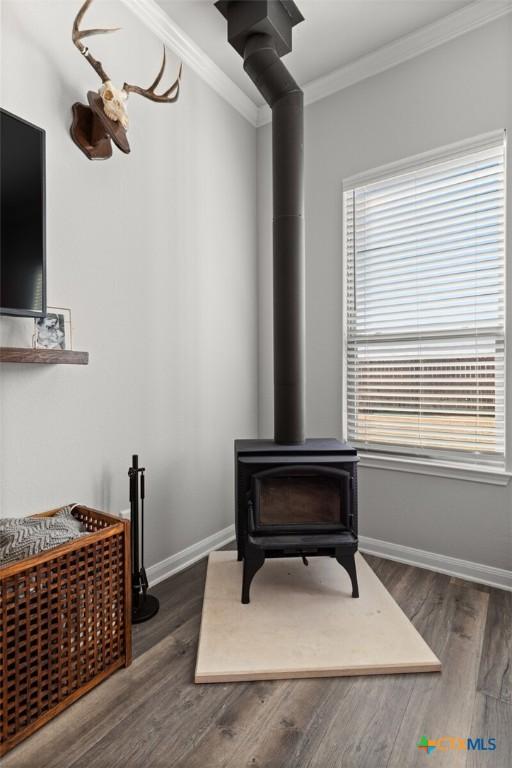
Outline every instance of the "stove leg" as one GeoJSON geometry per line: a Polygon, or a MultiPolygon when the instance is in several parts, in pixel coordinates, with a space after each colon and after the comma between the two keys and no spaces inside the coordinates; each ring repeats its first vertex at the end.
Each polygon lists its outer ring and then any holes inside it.
{"type": "Polygon", "coordinates": [[[336,561],[347,571],[351,580],[352,588],[352,598],[358,598],[359,596],[356,567],[354,554],[343,554],[336,552],[336,561]]]}
{"type": "Polygon", "coordinates": [[[262,566],[265,560],[264,552],[259,548],[246,546],[244,555],[243,576],[242,597],[241,602],[247,605],[250,601],[250,588],[253,577],[262,566]]]}

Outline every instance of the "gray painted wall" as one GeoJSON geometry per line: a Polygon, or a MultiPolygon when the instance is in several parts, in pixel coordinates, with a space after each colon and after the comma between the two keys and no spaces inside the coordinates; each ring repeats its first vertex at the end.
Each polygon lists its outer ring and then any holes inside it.
{"type": "MultiPolygon", "coordinates": [[[[176,106],[159,105],[134,95],[129,99],[131,156],[116,152],[108,162],[90,163],[73,144],[68,134],[71,104],[100,82],[70,42],[71,26],[77,2],[2,1],[1,105],[47,130],[48,258],[49,305],[72,307],[74,347],[90,351],[89,367],[3,365],[1,401],[1,515],[25,515],[75,500],[113,512],[127,507],[127,470],[132,452],[138,452],[148,469],[147,566],[229,525],[233,520],[233,438],[257,436],[257,345],[255,184],[256,130],[190,71],[184,70],[182,94],[176,106]]],[[[122,26],[124,31],[91,40],[91,47],[116,82],[150,83],[159,67],[162,45],[121,2],[96,3],[86,17],[88,26],[122,26]]],[[[3,345],[30,344],[32,321],[2,318],[0,324],[3,345]]],[[[169,55],[169,83],[174,79],[176,61],[169,55]]]]}
{"type": "MultiPolygon", "coordinates": [[[[307,420],[309,436],[342,435],[342,401],[341,380],[342,358],[342,180],[347,176],[492,130],[512,126],[512,16],[508,16],[307,107],[305,143],[306,163],[307,351],[307,420]]],[[[398,472],[362,468],[361,472],[360,513],[362,535],[511,570],[512,566],[512,483],[505,487],[398,472]]],[[[260,436],[272,435],[271,226],[270,126],[258,129],[259,306],[260,310],[259,363],[260,436]]],[[[512,327],[509,302],[509,382],[512,356],[512,327]]],[[[509,151],[508,188],[512,200],[512,168],[509,151]]],[[[509,203],[509,233],[512,228],[509,203]]],[[[509,433],[509,457],[512,437],[509,433]]]]}

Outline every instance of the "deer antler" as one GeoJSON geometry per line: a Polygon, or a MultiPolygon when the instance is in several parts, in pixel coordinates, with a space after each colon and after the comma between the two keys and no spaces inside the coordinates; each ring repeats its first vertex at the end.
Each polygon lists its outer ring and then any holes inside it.
{"type": "Polygon", "coordinates": [[[87,46],[82,43],[82,39],[90,36],[118,31],[119,28],[96,29],[98,28],[82,30],[79,28],[85,14],[93,0],[85,0],[78,13],[74,21],[72,31],[72,40],[74,44],[90,64],[101,79],[103,83],[111,80],[103,68],[101,62],[95,59],[90,52],[87,46]]]}
{"type": "Polygon", "coordinates": [[[110,156],[105,148],[103,139],[105,134],[114,141],[123,152],[130,152],[125,132],[128,127],[128,116],[126,108],[126,101],[130,92],[137,93],[155,102],[170,103],[177,101],[180,89],[181,64],[175,82],[160,95],[155,92],[162,78],[166,63],[166,53],[164,45],[162,65],[153,83],[147,89],[126,83],[120,91],[111,81],[100,61],[94,58],[88,48],[82,41],[92,36],[116,31],[120,28],[103,28],[79,29],[84,17],[93,0],[85,0],[78,11],[72,27],[72,41],[79,51],[93,68],[103,83],[97,93],[88,92],[89,108],[74,105],[74,122],[72,128],[72,137],[89,158],[110,156]],[[91,131],[100,124],[101,139],[94,142],[91,131]],[[99,146],[102,140],[104,145],[99,146]]]}
{"type": "Polygon", "coordinates": [[[177,78],[171,86],[166,91],[159,95],[154,92],[160,82],[165,69],[166,61],[166,52],[164,47],[162,64],[160,70],[152,84],[147,88],[142,88],[136,85],[131,85],[125,82],[122,89],[127,93],[136,93],[153,101],[162,103],[165,102],[169,103],[176,102],[179,96],[180,86],[180,81],[182,70],[182,65],[180,65],[177,78]]]}

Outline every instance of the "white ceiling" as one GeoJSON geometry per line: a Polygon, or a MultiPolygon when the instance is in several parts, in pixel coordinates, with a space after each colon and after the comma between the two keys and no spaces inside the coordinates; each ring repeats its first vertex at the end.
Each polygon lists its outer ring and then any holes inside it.
{"type": "MultiPolygon", "coordinates": [[[[348,64],[373,51],[470,4],[468,0],[298,0],[297,4],[306,20],[293,29],[293,51],[284,59],[299,83],[303,85],[348,64]]],[[[258,105],[264,104],[262,98],[243,70],[241,56],[227,43],[227,23],[215,7],[212,0],[158,0],[159,4],[180,28],[258,105]]]]}

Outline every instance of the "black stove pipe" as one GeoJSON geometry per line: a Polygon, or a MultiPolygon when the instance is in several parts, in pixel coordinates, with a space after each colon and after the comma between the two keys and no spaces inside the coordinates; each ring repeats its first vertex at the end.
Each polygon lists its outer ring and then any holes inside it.
{"type": "Polygon", "coordinates": [[[244,69],[272,109],[273,197],[273,291],[274,313],[274,437],[278,444],[299,444],[305,441],[305,291],[303,149],[303,93],[279,57],[273,37],[266,34],[252,34],[247,38],[244,49],[244,69]]]}

